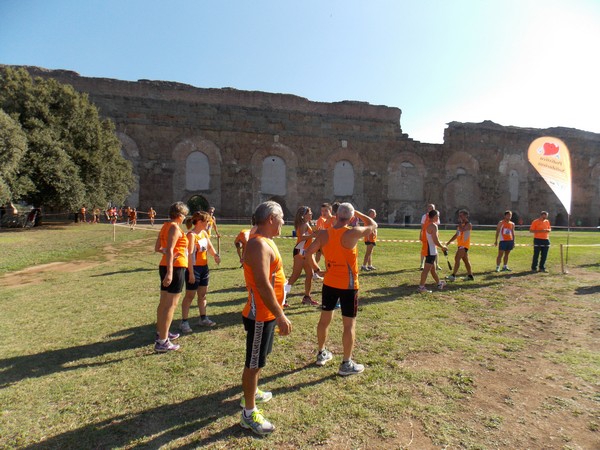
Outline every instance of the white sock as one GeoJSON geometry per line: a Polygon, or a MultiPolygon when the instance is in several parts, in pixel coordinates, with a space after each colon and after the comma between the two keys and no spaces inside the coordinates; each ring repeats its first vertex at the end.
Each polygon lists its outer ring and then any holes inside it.
{"type": "Polygon", "coordinates": [[[251,417],[252,413],[256,410],[257,410],[256,405],[254,408],[249,410],[250,409],[244,408],[243,415],[247,418],[251,417]]]}

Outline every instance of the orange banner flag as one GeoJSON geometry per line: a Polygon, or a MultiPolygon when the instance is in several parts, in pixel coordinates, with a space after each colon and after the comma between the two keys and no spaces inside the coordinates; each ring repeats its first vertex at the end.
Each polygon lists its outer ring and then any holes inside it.
{"type": "Polygon", "coordinates": [[[572,192],[571,169],[570,155],[567,146],[559,139],[552,137],[540,137],[531,143],[528,150],[528,160],[542,177],[556,195],[563,205],[570,216],[572,192]]]}

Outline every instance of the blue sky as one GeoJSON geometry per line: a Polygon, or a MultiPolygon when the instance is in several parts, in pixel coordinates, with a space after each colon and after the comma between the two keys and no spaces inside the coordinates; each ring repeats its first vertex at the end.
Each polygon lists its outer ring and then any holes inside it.
{"type": "Polygon", "coordinates": [[[206,88],[233,87],[239,89],[292,94],[323,102],[354,100],[402,108],[401,125],[404,133],[423,142],[442,142],[445,124],[452,121],[475,122],[490,120],[505,125],[539,128],[565,126],[600,133],[600,0],[300,0],[215,0],[0,0],[0,63],[72,70],[84,76],[130,80],[147,79],[175,81],[206,88]]]}

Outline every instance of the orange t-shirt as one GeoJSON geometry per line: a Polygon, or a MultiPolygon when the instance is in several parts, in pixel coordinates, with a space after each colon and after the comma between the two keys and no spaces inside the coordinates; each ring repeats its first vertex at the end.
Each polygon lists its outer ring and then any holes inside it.
{"type": "MultiPolygon", "coordinates": [[[[274,321],[275,317],[264,303],[258,291],[252,270],[244,261],[243,267],[244,269],[244,275],[248,292],[248,297],[247,302],[242,312],[243,316],[258,322],[274,321]]],[[[274,290],[277,301],[282,307],[284,298],[284,288],[286,280],[281,257],[277,247],[272,240],[259,235],[254,235],[252,239],[261,239],[271,247],[275,254],[275,259],[271,261],[269,269],[270,275],[270,283],[274,290]]]]}
{"type": "MultiPolygon", "coordinates": [[[[173,263],[173,267],[188,267],[188,250],[187,252],[188,241],[186,236],[182,231],[180,236],[177,240],[174,250],[174,255],[176,255],[173,263]]],[[[179,230],[179,225],[174,222],[165,222],[162,227],[159,233],[160,243],[160,247],[164,249],[168,244],[168,236],[170,228],[175,225],[179,230]]],[[[163,252],[162,258],[159,265],[166,266],[167,262],[166,256],[163,252]]]]}
{"type": "Polygon", "coordinates": [[[359,289],[358,276],[358,251],[356,246],[351,249],[344,248],[341,243],[341,238],[344,233],[352,227],[347,226],[339,228],[331,228],[327,230],[328,236],[328,240],[326,244],[322,246],[322,250],[326,263],[326,271],[323,283],[328,286],[339,289],[359,289]]]}
{"type": "Polygon", "coordinates": [[[325,218],[324,216],[320,216],[317,220],[316,225],[317,230],[323,230],[328,229],[332,227],[335,219],[336,218],[332,216],[331,218],[325,218]]]}
{"type": "Polygon", "coordinates": [[[534,238],[539,239],[549,239],[549,232],[540,230],[551,230],[550,222],[546,219],[542,220],[540,217],[532,222],[529,230],[534,232],[534,238]]]}

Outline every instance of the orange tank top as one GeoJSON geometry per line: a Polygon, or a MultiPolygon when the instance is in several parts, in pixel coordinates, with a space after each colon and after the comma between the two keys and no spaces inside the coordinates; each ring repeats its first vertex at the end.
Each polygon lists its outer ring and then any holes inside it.
{"type": "Polygon", "coordinates": [[[327,230],[328,236],[328,242],[321,248],[326,260],[326,271],[323,283],[328,286],[339,289],[359,289],[358,276],[358,251],[356,246],[351,249],[344,248],[341,243],[341,238],[344,233],[352,227],[347,226],[339,228],[333,227],[327,230]]]}
{"type": "Polygon", "coordinates": [[[208,263],[208,258],[207,254],[208,250],[208,233],[204,230],[202,230],[198,233],[192,233],[195,241],[194,244],[194,251],[195,255],[194,264],[196,266],[206,266],[208,263]]]}
{"type": "Polygon", "coordinates": [[[373,232],[364,238],[364,242],[376,242],[377,240],[377,231],[376,228],[373,232]]]}
{"type": "Polygon", "coordinates": [[[470,231],[467,227],[468,223],[463,226],[459,225],[457,228],[457,245],[459,248],[462,247],[468,249],[470,248],[470,239],[471,241],[470,231]]]}
{"type": "MultiPolygon", "coordinates": [[[[244,262],[243,266],[244,270],[244,275],[248,292],[248,299],[242,313],[244,317],[260,322],[273,321],[275,317],[265,305],[263,299],[261,298],[257,288],[253,273],[250,267],[244,262]]],[[[277,301],[282,307],[284,296],[284,288],[286,280],[281,257],[277,247],[272,240],[256,234],[250,239],[261,239],[270,246],[275,254],[275,259],[271,261],[269,269],[270,273],[270,283],[274,290],[277,301]]]]}
{"type": "MultiPolygon", "coordinates": [[[[188,267],[188,249],[187,251],[188,241],[186,236],[180,229],[181,235],[177,240],[174,250],[174,255],[176,255],[173,263],[173,267],[188,267]]],[[[165,222],[162,227],[159,234],[160,240],[160,247],[164,250],[168,244],[168,236],[170,228],[175,225],[179,230],[179,225],[174,222],[165,222]]],[[[159,265],[163,266],[167,265],[166,255],[163,252],[163,255],[159,265]]]]}
{"type": "MultiPolygon", "coordinates": [[[[304,236],[298,235],[298,229],[296,229],[297,239],[295,248],[299,249],[299,250],[308,248],[312,242],[314,240],[311,238],[302,241],[299,239],[304,236]]],[[[309,224],[306,224],[307,226],[306,232],[309,234],[313,234],[313,231],[309,224]]]]}
{"type": "Polygon", "coordinates": [[[509,241],[513,240],[514,232],[514,224],[512,221],[506,222],[502,221],[502,226],[501,224],[500,232],[501,240],[504,241],[509,241]]]}

